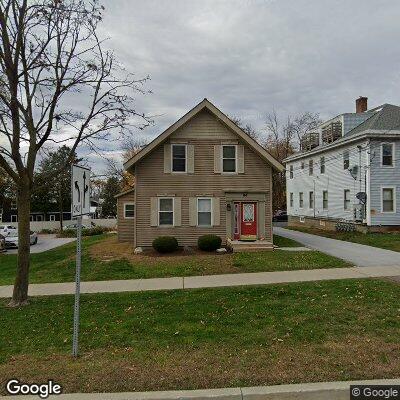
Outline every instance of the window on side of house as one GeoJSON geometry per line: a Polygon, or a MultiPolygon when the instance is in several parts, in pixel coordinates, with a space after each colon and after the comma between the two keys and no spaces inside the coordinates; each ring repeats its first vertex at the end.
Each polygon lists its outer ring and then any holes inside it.
{"type": "Polygon", "coordinates": [[[289,169],[289,173],[290,179],[293,179],[293,165],[290,165],[289,169]]]}
{"type": "Polygon", "coordinates": [[[304,202],[303,196],[303,192],[299,192],[299,208],[303,208],[304,202]]]}
{"type": "Polygon", "coordinates": [[[197,225],[200,226],[211,226],[212,224],[212,199],[210,198],[198,198],[197,201],[197,225]]]}
{"type": "Polygon", "coordinates": [[[344,151],[343,154],[343,169],[349,169],[350,164],[349,155],[349,151],[344,151]]]}
{"type": "Polygon", "coordinates": [[[389,167],[393,167],[394,165],[394,156],[393,158],[394,150],[394,144],[392,143],[383,143],[382,146],[382,166],[389,167]]]}
{"type": "Polygon", "coordinates": [[[325,173],[325,157],[321,157],[320,160],[320,173],[323,174],[325,173]]]}
{"type": "Polygon", "coordinates": [[[323,209],[328,209],[328,192],[329,191],[325,190],[323,192],[323,209]]]}
{"type": "Polygon", "coordinates": [[[309,160],[309,174],[310,176],[313,175],[313,160],[311,160],[313,159],[309,160]]]}
{"type": "Polygon", "coordinates": [[[173,204],[173,198],[159,198],[158,201],[159,202],[158,207],[158,222],[160,226],[173,226],[174,215],[173,204]]]}
{"type": "Polygon", "coordinates": [[[344,210],[349,210],[350,208],[350,190],[346,189],[344,191],[344,210]]]}
{"type": "Polygon", "coordinates": [[[133,219],[135,216],[135,204],[133,203],[124,203],[124,219],[133,219]]]}
{"type": "Polygon", "coordinates": [[[234,145],[222,145],[222,171],[226,173],[235,173],[236,171],[236,146],[234,145]]]}
{"type": "Polygon", "coordinates": [[[301,162],[301,169],[304,170],[305,164],[304,162],[301,162]]]}
{"type": "Polygon", "coordinates": [[[293,193],[290,193],[290,207],[293,208],[294,202],[294,197],[293,193]]]}
{"type": "Polygon", "coordinates": [[[395,212],[395,189],[393,188],[382,188],[382,212],[395,212]]]}
{"type": "Polygon", "coordinates": [[[55,221],[55,215],[51,214],[53,215],[50,215],[50,221],[55,221]]]}
{"type": "Polygon", "coordinates": [[[309,193],[309,207],[310,209],[314,209],[314,193],[315,192],[311,191],[309,193]]]}
{"type": "Polygon", "coordinates": [[[186,172],[187,158],[187,146],[184,144],[172,144],[172,172],[186,172]]]}

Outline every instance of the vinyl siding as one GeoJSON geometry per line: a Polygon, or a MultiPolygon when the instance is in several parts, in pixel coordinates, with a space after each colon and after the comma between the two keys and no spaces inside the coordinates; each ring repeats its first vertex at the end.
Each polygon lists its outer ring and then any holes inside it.
{"type": "Polygon", "coordinates": [[[175,236],[181,246],[188,245],[196,245],[199,236],[210,233],[219,235],[226,243],[226,210],[225,189],[231,189],[243,192],[253,191],[268,192],[265,204],[265,214],[266,240],[272,240],[271,203],[271,167],[213,116],[207,112],[201,112],[171,136],[167,143],[183,140],[190,144],[194,145],[194,174],[182,174],[164,173],[164,149],[162,145],[157,148],[138,163],[135,170],[136,182],[136,245],[144,247],[151,246],[153,239],[162,235],[168,235],[175,236]],[[158,196],[175,196],[181,198],[181,227],[150,227],[150,198],[158,196]],[[244,152],[244,158],[245,166],[243,174],[227,175],[214,173],[214,145],[219,145],[228,141],[245,145],[244,152]],[[211,227],[194,227],[189,225],[189,197],[220,197],[220,225],[211,227]]]}
{"type": "MultiPolygon", "coordinates": [[[[337,149],[318,154],[311,157],[306,157],[286,164],[287,199],[288,211],[288,215],[295,216],[314,216],[314,210],[309,208],[309,191],[315,191],[315,217],[328,218],[343,219],[351,221],[354,219],[353,205],[359,203],[355,196],[360,190],[360,169],[358,172],[357,179],[354,179],[349,172],[343,168],[343,151],[349,151],[350,162],[350,166],[359,165],[359,151],[356,146],[359,144],[366,148],[368,143],[366,141],[358,143],[354,143],[341,147],[337,149]],[[350,210],[344,210],[344,189],[350,190],[350,210]],[[323,191],[328,190],[328,209],[323,210],[323,191]],[[320,174],[320,157],[325,156],[325,174],[320,174]],[[314,159],[314,172],[312,176],[309,176],[308,164],[310,159],[314,159]],[[299,193],[303,191],[304,205],[303,209],[299,207],[299,193]],[[291,165],[293,165],[294,175],[293,179],[290,179],[289,170],[291,165]],[[290,207],[290,193],[293,193],[294,202],[292,207],[290,207]],[[301,170],[301,163],[304,162],[305,166],[304,170],[301,170]]],[[[361,152],[361,191],[365,191],[365,168],[367,161],[366,149],[361,152]]]]}
{"type": "MultiPolygon", "coordinates": [[[[124,219],[124,203],[128,202],[130,203],[135,201],[134,191],[123,195],[117,199],[117,204],[118,226],[117,230],[118,232],[118,240],[122,242],[130,242],[134,243],[134,227],[135,219],[124,219]]],[[[136,215],[136,206],[135,208],[135,217],[136,215]]]]}
{"type": "Polygon", "coordinates": [[[400,225],[400,140],[395,140],[389,139],[386,141],[381,141],[375,140],[371,141],[371,152],[370,161],[371,167],[370,180],[371,184],[370,197],[371,225],[400,225]],[[396,213],[381,213],[381,204],[382,200],[381,191],[382,187],[395,187],[396,191],[396,213]],[[381,166],[381,143],[395,143],[394,158],[394,168],[381,166]]]}

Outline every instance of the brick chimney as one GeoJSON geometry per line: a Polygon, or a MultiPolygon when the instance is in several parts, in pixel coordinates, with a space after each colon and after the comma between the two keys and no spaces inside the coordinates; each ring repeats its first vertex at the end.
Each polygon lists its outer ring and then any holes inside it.
{"type": "Polygon", "coordinates": [[[356,98],[356,113],[361,113],[367,111],[368,107],[367,105],[368,99],[369,98],[365,97],[360,96],[357,100],[356,98]]]}

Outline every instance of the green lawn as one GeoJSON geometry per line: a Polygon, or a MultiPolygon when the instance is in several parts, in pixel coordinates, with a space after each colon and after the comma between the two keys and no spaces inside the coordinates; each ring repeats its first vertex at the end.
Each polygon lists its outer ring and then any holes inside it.
{"type": "Polygon", "coordinates": [[[284,237],[278,235],[274,235],[273,238],[273,244],[279,247],[302,247],[304,246],[300,243],[294,240],[284,237]]]}
{"type": "Polygon", "coordinates": [[[369,233],[365,234],[358,232],[343,232],[329,231],[321,230],[316,228],[302,227],[289,227],[288,229],[296,230],[302,232],[314,234],[330,238],[362,244],[385,249],[396,251],[400,252],[400,233],[395,232],[391,233],[369,233]]]}
{"type": "MultiPolygon", "coordinates": [[[[328,255],[314,251],[286,252],[282,250],[259,252],[240,253],[220,255],[201,252],[189,255],[181,253],[166,256],[148,255],[134,255],[132,245],[125,243],[118,243],[115,235],[103,235],[83,238],[82,280],[86,281],[97,280],[132,279],[162,277],[204,275],[249,272],[295,270],[302,269],[331,268],[346,267],[351,265],[344,261],[328,255]]],[[[30,283],[59,282],[74,281],[75,267],[75,243],[71,243],[40,254],[32,254],[31,258],[30,283]]],[[[0,255],[0,285],[12,284],[15,277],[16,255],[0,255]]],[[[286,246],[297,246],[296,242],[290,243],[284,238],[276,238],[278,243],[282,243],[286,246]]]]}
{"type": "Polygon", "coordinates": [[[4,390],[4,382],[11,377],[27,381],[44,382],[50,377],[63,385],[65,392],[84,391],[129,391],[263,385],[301,382],[385,378],[394,378],[400,376],[400,286],[388,282],[366,279],[319,282],[253,287],[88,295],[83,295],[81,305],[81,357],[75,361],[70,358],[72,325],[73,296],[63,296],[32,298],[30,306],[19,309],[8,309],[5,301],[0,301],[0,390],[4,390]]]}

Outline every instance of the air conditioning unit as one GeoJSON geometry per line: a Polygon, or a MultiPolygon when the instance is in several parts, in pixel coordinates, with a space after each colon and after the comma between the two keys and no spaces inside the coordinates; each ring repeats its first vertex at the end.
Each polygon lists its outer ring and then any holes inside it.
{"type": "Polygon", "coordinates": [[[361,204],[357,204],[356,206],[355,204],[353,209],[354,215],[354,220],[357,221],[362,222],[365,218],[364,206],[361,204]]]}

